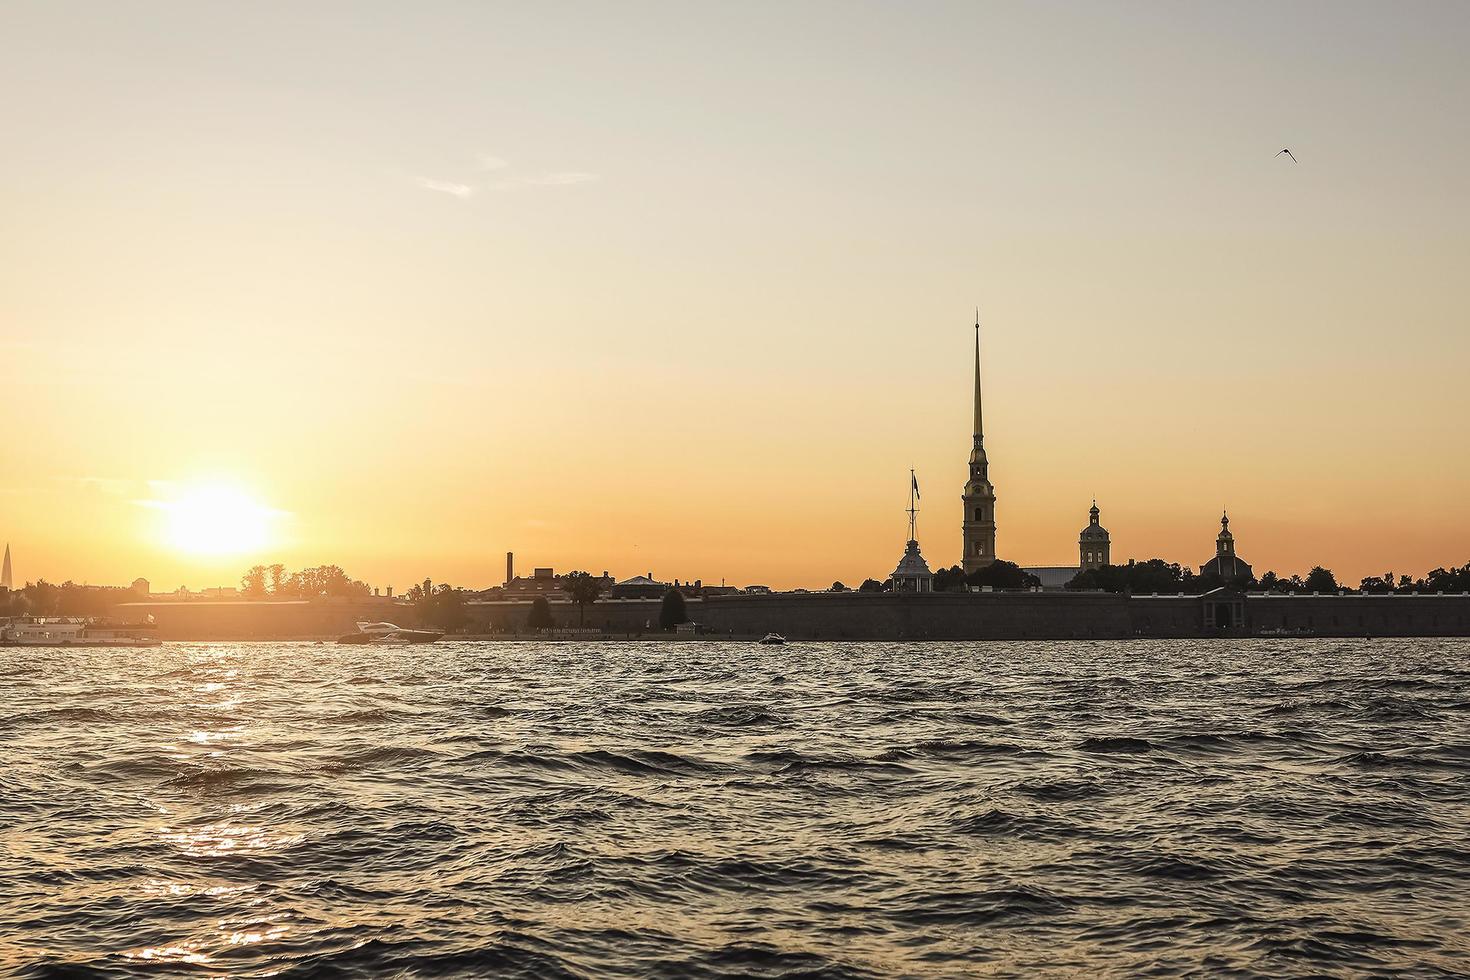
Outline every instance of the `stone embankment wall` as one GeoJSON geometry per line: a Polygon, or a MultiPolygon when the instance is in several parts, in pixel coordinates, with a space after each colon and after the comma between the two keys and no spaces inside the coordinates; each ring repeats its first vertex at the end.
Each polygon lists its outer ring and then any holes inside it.
{"type": "MultiPolygon", "coordinates": [[[[758,637],[770,631],[792,638],[831,640],[852,639],[1069,639],[1145,637],[1278,636],[1470,636],[1470,595],[1314,596],[1217,595],[1207,596],[1128,596],[1099,593],[1025,593],[895,594],[824,593],[726,596],[687,600],[687,616],[716,636],[758,637]]],[[[377,600],[311,602],[159,602],[126,604],[117,608],[118,617],[134,622],[152,614],[164,640],[318,639],[355,632],[357,621],[387,621],[408,627],[419,625],[412,607],[404,602],[377,600]]],[[[657,630],[661,601],[650,599],[600,600],[582,612],[567,600],[549,602],[556,627],[634,636],[657,630]]],[[[529,599],[466,603],[467,630],[477,633],[528,633],[529,599]]]]}
{"type": "Polygon", "coordinates": [[[388,621],[407,627],[415,624],[412,608],[405,603],[371,600],[288,601],[179,601],[127,603],[114,608],[115,618],[130,622],[139,622],[151,615],[163,640],[231,640],[312,639],[332,638],[354,632],[358,621],[388,621]]]}
{"type": "Polygon", "coordinates": [[[1126,597],[1101,593],[946,593],[904,594],[824,593],[718,597],[705,600],[698,611],[690,608],[690,616],[718,633],[758,635],[773,631],[789,638],[830,639],[1010,639],[1043,638],[1055,639],[1124,637],[1131,634],[1126,597]]]}

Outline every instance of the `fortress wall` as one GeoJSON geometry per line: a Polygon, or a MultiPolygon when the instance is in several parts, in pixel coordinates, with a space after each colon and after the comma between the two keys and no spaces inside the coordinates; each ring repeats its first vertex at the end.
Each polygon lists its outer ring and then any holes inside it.
{"type": "Polygon", "coordinates": [[[1253,633],[1278,630],[1301,631],[1323,636],[1470,636],[1470,595],[1355,595],[1342,596],[1247,596],[1246,604],[1248,626],[1253,633]]]}
{"type": "Polygon", "coordinates": [[[886,593],[792,594],[711,597],[703,602],[699,621],[717,633],[754,636],[773,631],[789,638],[850,639],[1108,638],[1131,635],[1125,597],[1099,593],[1020,593],[945,593],[923,594],[886,593]]]}
{"type": "MultiPolygon", "coordinates": [[[[601,599],[585,609],[585,628],[602,630],[612,633],[638,633],[657,630],[662,599],[601,599]]],[[[528,598],[467,603],[465,609],[473,632],[528,632],[527,623],[533,600],[528,598]]],[[[576,605],[565,599],[548,597],[548,603],[555,626],[560,629],[576,629],[579,623],[579,611],[576,605]]],[[[701,621],[699,614],[700,600],[686,600],[686,609],[691,619],[701,621]]]]}
{"type": "Polygon", "coordinates": [[[357,621],[389,621],[405,627],[414,625],[413,610],[405,604],[384,599],[311,601],[182,601],[126,603],[115,607],[114,616],[128,622],[139,622],[152,615],[162,640],[199,640],[332,638],[355,631],[357,621]]]}
{"type": "MultiPolygon", "coordinates": [[[[716,635],[757,637],[769,632],[805,639],[1044,639],[1269,635],[1362,636],[1470,636],[1470,595],[1318,596],[1234,596],[1244,607],[1244,624],[1232,630],[1205,630],[1205,597],[1155,597],[1055,592],[1051,593],[967,593],[915,594],[825,593],[723,596],[686,601],[687,616],[716,635]]],[[[355,622],[385,620],[409,627],[419,625],[412,606],[388,599],[304,602],[199,601],[126,603],[116,608],[118,618],[137,622],[151,614],[164,640],[328,639],[355,631],[355,622]]],[[[660,599],[601,600],[586,608],[585,628],[616,634],[636,634],[657,629],[660,599]]],[[[475,633],[528,632],[529,598],[466,603],[467,630],[475,633]]],[[[548,602],[557,628],[577,628],[578,607],[562,598],[548,602]]]]}

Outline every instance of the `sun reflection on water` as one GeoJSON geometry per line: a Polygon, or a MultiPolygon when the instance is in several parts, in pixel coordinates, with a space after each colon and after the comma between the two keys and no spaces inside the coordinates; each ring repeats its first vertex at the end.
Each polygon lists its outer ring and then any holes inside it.
{"type": "Polygon", "coordinates": [[[197,941],[185,941],[169,945],[146,947],[139,949],[125,951],[121,954],[128,959],[148,962],[205,965],[213,963],[215,959],[200,950],[204,943],[197,941]]]}
{"type": "Polygon", "coordinates": [[[304,835],[273,832],[265,828],[234,824],[228,820],[185,830],[162,826],[158,827],[160,839],[188,856],[215,857],[243,854],[262,854],[288,849],[304,840],[304,835]]]}
{"type": "Polygon", "coordinates": [[[154,898],[215,897],[238,895],[253,890],[255,885],[216,885],[202,886],[179,882],[174,882],[151,879],[139,885],[138,891],[143,897],[154,898]]]}

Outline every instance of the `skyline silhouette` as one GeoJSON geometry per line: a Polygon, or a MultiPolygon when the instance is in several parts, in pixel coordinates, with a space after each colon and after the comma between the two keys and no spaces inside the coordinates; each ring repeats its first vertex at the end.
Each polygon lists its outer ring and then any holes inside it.
{"type": "Polygon", "coordinates": [[[1324,563],[1348,581],[1392,567],[1426,570],[1470,555],[1470,461],[1457,451],[1470,394],[1457,376],[1469,353],[1460,273],[1470,138],[1457,122],[1470,82],[1456,43],[1470,27],[1463,6],[1427,5],[1412,18],[1365,3],[1334,6],[1331,32],[1307,9],[1176,10],[938,4],[926,16],[816,4],[787,12],[572,8],[576,15],[356,4],[352,14],[159,3],[74,17],[42,4],[12,4],[0,16],[0,79],[25,96],[0,107],[0,121],[25,150],[0,159],[0,205],[26,233],[0,244],[9,400],[26,418],[0,462],[0,529],[26,557],[27,577],[202,586],[233,580],[244,559],[341,564],[382,583],[432,570],[447,581],[492,581],[507,549],[558,567],[648,569],[791,586],[874,575],[902,541],[901,474],[915,466],[931,491],[924,552],[936,567],[957,563],[968,405],[967,313],[978,300],[987,322],[987,448],[1002,494],[998,552],[1025,565],[1069,562],[1090,499],[1105,501],[1117,555],[1196,563],[1222,505],[1249,529],[1256,564],[1289,571],[1324,563]],[[181,546],[177,533],[188,494],[238,495],[249,534],[181,546]]]}

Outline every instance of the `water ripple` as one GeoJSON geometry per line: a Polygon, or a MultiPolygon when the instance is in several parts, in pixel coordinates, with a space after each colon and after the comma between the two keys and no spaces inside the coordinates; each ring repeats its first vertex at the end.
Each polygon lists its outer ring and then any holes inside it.
{"type": "Polygon", "coordinates": [[[779,651],[728,643],[443,644],[401,651],[311,644],[183,644],[139,651],[5,649],[0,662],[0,973],[29,977],[279,976],[794,977],[1357,974],[1450,976],[1470,974],[1465,882],[1470,874],[1470,643],[1459,641],[1260,641],[792,645],[779,651]]]}

